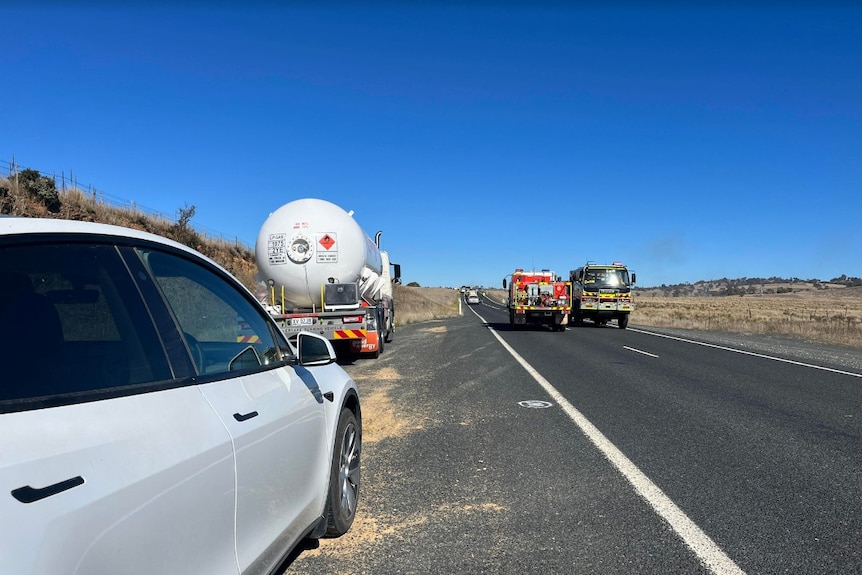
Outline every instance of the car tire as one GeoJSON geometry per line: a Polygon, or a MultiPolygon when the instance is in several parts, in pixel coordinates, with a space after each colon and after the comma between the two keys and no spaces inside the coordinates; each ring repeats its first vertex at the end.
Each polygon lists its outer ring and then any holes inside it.
{"type": "Polygon", "coordinates": [[[325,515],[327,523],[326,537],[338,537],[347,532],[354,521],[359,495],[360,473],[361,431],[355,415],[351,410],[344,408],[339,418],[334,447],[325,515]]]}

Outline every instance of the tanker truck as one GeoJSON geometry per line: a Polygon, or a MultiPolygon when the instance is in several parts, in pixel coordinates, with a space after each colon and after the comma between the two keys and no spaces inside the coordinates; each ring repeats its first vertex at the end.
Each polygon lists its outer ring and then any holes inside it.
{"type": "Polygon", "coordinates": [[[268,288],[270,301],[268,309],[289,339],[303,330],[326,336],[339,351],[360,350],[373,353],[376,358],[393,336],[395,317],[395,303],[392,296],[394,283],[400,283],[400,265],[390,263],[388,253],[380,249],[380,231],[373,242],[348,212],[328,201],[308,198],[289,202],[270,214],[259,231],[255,247],[255,256],[260,278],[268,288]]]}

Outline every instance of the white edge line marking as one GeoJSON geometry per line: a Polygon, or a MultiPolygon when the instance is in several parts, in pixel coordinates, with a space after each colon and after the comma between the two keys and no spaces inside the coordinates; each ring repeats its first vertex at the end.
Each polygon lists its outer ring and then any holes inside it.
{"type": "Polygon", "coordinates": [[[659,356],[648,352],[627,346],[623,346],[624,349],[637,353],[649,356],[649,357],[658,358],[659,356]]]}
{"type": "Polygon", "coordinates": [[[753,352],[688,339],[634,328],[629,328],[631,331],[697,345],[719,349],[751,356],[790,364],[855,377],[862,378],[862,374],[811,364],[753,352]]]}
{"type": "Polygon", "coordinates": [[[645,500],[660,517],[664,519],[709,570],[717,575],[744,575],[744,571],[736,565],[710,537],[704,532],[656,485],[557,390],[491,328],[487,321],[476,313],[499,342],[534,379],[560,406],[570,418],[634,488],[637,494],[645,500]]]}

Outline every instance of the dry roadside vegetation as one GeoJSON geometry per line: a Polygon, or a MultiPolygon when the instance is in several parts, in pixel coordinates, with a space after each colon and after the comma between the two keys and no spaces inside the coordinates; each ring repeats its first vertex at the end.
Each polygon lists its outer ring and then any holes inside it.
{"type": "Polygon", "coordinates": [[[840,289],[766,296],[722,297],[670,297],[666,296],[636,297],[636,310],[631,317],[631,323],[643,326],[665,327],[732,332],[788,335],[807,340],[853,347],[862,348],[862,287],[849,287],[840,289]]]}
{"type": "Polygon", "coordinates": [[[257,272],[253,251],[247,246],[218,239],[208,238],[196,230],[190,223],[195,211],[195,206],[186,206],[177,210],[176,221],[171,221],[134,210],[109,205],[78,189],[58,191],[53,179],[42,175],[38,171],[27,169],[19,171],[15,180],[0,178],[0,214],[30,217],[57,218],[85,221],[116,225],[153,233],[189,246],[218,262],[253,291],[256,284],[254,277],[257,272]]]}
{"type": "MultiPolygon", "coordinates": [[[[654,290],[636,291],[636,309],[631,318],[632,325],[788,335],[812,341],[862,348],[862,287],[846,287],[839,289],[824,289],[769,295],[753,294],[705,297],[673,297],[654,290]]],[[[108,205],[76,188],[59,193],[52,179],[34,170],[21,170],[16,181],[0,178],[0,214],[21,216],[61,218],[113,224],[150,232],[170,238],[194,248],[218,262],[252,290],[256,287],[255,275],[257,271],[253,252],[248,246],[205,237],[190,224],[196,208],[187,206],[178,209],[175,222],[130,209],[108,205]]],[[[447,318],[457,316],[459,291],[447,288],[428,288],[398,285],[395,289],[396,315],[399,325],[447,318]]],[[[505,302],[505,290],[490,289],[483,293],[497,302],[505,302]]]]}
{"type": "Polygon", "coordinates": [[[393,295],[396,303],[396,320],[398,325],[404,325],[418,322],[443,319],[458,316],[459,291],[448,288],[426,288],[400,285],[396,285],[393,295]]]}

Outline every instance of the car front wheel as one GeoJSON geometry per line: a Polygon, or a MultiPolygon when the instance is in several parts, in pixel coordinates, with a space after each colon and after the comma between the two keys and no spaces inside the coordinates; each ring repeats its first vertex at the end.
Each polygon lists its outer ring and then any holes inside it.
{"type": "Polygon", "coordinates": [[[326,510],[327,526],[326,537],[337,537],[347,532],[352,525],[357,508],[360,480],[360,465],[361,437],[356,417],[353,412],[344,408],[339,419],[333,456],[326,510]]]}

